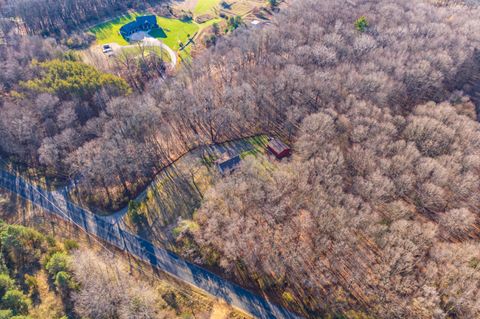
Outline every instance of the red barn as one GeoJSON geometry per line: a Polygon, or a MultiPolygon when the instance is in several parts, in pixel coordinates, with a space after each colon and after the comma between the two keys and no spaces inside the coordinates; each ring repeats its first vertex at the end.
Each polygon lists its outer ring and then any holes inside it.
{"type": "Polygon", "coordinates": [[[281,159],[290,155],[291,153],[291,149],[285,144],[279,140],[274,138],[272,138],[269,142],[267,146],[268,149],[275,155],[277,159],[281,159]]]}

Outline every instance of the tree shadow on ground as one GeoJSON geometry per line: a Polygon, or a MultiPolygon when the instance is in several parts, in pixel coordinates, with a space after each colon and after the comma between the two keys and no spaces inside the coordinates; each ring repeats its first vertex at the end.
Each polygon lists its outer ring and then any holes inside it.
{"type": "Polygon", "coordinates": [[[154,28],[149,31],[149,35],[155,38],[167,38],[167,34],[165,32],[163,28],[159,27],[158,28],[154,28]]]}
{"type": "Polygon", "coordinates": [[[149,194],[145,202],[148,218],[150,228],[150,232],[142,232],[141,237],[146,239],[155,241],[159,239],[163,241],[169,240],[166,229],[180,218],[192,218],[193,212],[201,205],[201,196],[192,184],[188,176],[179,171],[174,164],[166,169],[156,178],[154,186],[150,188],[149,194]]]}

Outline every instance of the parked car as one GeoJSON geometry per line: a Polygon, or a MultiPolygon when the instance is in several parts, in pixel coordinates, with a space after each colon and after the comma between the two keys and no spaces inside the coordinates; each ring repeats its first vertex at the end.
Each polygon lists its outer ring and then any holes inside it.
{"type": "Polygon", "coordinates": [[[113,51],[112,47],[108,44],[104,44],[106,45],[103,45],[103,53],[107,54],[108,53],[112,53],[113,51]]]}

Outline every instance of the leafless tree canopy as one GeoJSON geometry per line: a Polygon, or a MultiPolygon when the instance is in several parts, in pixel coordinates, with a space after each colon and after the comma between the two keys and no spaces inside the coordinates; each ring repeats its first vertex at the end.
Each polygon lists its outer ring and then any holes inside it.
{"type": "Polygon", "coordinates": [[[382,318],[440,318],[454,313],[460,317],[471,318],[478,316],[480,309],[464,302],[473,292],[449,272],[450,262],[463,263],[466,267],[478,254],[478,218],[480,205],[478,168],[480,127],[476,121],[458,113],[455,105],[430,103],[415,107],[409,115],[394,114],[387,108],[378,107],[364,101],[351,99],[335,107],[328,107],[304,119],[294,149],[296,154],[291,162],[282,164],[272,172],[252,159],[244,161],[241,172],[221,181],[206,196],[206,201],[196,216],[200,229],[195,235],[201,246],[212,247],[221,254],[220,265],[240,276],[243,264],[254,280],[259,273],[276,290],[292,291],[308,311],[322,311],[360,309],[382,318]],[[437,253],[454,254],[467,244],[477,248],[466,253],[462,260],[449,260],[437,253]],[[448,306],[442,302],[449,297],[448,306]]]}
{"type": "Polygon", "coordinates": [[[82,317],[94,319],[163,319],[176,317],[175,314],[161,308],[167,308],[166,304],[155,289],[144,282],[135,281],[133,277],[126,274],[124,270],[117,267],[112,267],[108,261],[108,256],[100,256],[88,251],[79,251],[74,255],[74,259],[72,265],[74,273],[74,277],[82,287],[73,296],[76,312],[82,317]]]}
{"type": "Polygon", "coordinates": [[[119,13],[133,7],[143,9],[149,1],[133,0],[29,0],[2,0],[0,3],[0,17],[12,17],[21,19],[22,23],[30,34],[55,35],[64,34],[88,23],[111,17],[112,14],[119,13]]]}
{"type": "Polygon", "coordinates": [[[380,318],[474,318],[480,315],[475,287],[480,284],[477,274],[478,260],[478,221],[480,204],[478,175],[480,126],[475,119],[472,103],[453,90],[464,88],[473,75],[480,24],[471,18],[480,14],[475,9],[458,6],[435,6],[427,3],[406,1],[302,1],[293,6],[274,27],[253,40],[235,38],[237,49],[212,63],[211,70],[222,70],[233,63],[228,79],[243,87],[249,83],[255,95],[254,112],[257,122],[268,127],[282,120],[295,125],[294,159],[272,171],[251,159],[244,161],[240,172],[219,182],[206,196],[206,201],[195,217],[201,228],[194,235],[208,259],[212,250],[220,254],[219,264],[239,279],[246,273],[268,291],[287,292],[295,296],[288,304],[313,317],[326,312],[363,312],[380,318]],[[355,30],[352,23],[363,14],[370,24],[364,33],[355,30]]]}
{"type": "MultiPolygon", "coordinates": [[[[455,5],[437,5],[420,1],[318,1],[304,0],[293,5],[262,30],[239,30],[235,36],[220,42],[174,79],[151,81],[142,93],[116,99],[107,92],[99,92],[87,103],[79,99],[70,100],[50,94],[39,95],[26,91],[17,84],[36,76],[36,67],[29,67],[31,59],[42,60],[55,58],[54,50],[44,50],[53,42],[26,38],[18,43],[11,41],[0,49],[2,56],[2,91],[9,93],[0,106],[3,115],[0,124],[0,149],[24,162],[43,167],[53,174],[85,177],[80,181],[84,193],[100,198],[104,206],[112,206],[138,191],[161,166],[198,143],[223,140],[261,132],[275,132],[292,138],[305,116],[331,106],[343,103],[351,97],[400,113],[410,111],[415,105],[431,101],[440,102],[450,98],[452,91],[469,87],[480,63],[479,53],[475,51],[480,37],[478,8],[455,5]],[[361,16],[366,16],[369,25],[365,32],[357,31],[353,23],[361,16]]],[[[438,141],[438,147],[443,148],[448,141],[438,141]]],[[[412,123],[410,129],[414,129],[420,123],[412,123]]]]}
{"type": "Polygon", "coordinates": [[[480,133],[473,106],[463,92],[470,92],[480,64],[480,12],[478,7],[459,4],[403,0],[303,1],[297,1],[263,30],[240,30],[232,38],[223,40],[175,78],[149,83],[144,92],[115,98],[101,91],[86,104],[80,99],[65,99],[54,94],[34,94],[22,91],[17,82],[35,77],[35,68],[26,67],[17,73],[15,66],[29,66],[31,60],[53,59],[48,40],[30,39],[39,46],[21,47],[15,59],[7,58],[14,48],[2,46],[2,91],[8,93],[0,106],[0,150],[53,171],[82,177],[79,182],[91,194],[102,194],[111,201],[130,195],[166,162],[199,143],[214,142],[261,132],[279,134],[293,141],[294,159],[272,171],[247,158],[239,174],[222,180],[206,196],[206,200],[196,217],[201,229],[194,235],[203,252],[217,252],[219,264],[234,276],[246,274],[268,291],[285,292],[281,297],[292,307],[314,317],[327,312],[364,312],[382,318],[474,318],[480,316],[478,289],[480,260],[478,239],[480,150],[480,133]],[[355,21],[364,15],[369,25],[362,31],[355,29],[355,21]]]}

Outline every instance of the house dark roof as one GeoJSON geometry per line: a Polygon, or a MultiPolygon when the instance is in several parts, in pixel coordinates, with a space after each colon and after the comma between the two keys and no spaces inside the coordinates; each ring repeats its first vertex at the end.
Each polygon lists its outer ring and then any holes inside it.
{"type": "Polygon", "coordinates": [[[131,22],[124,25],[120,28],[120,33],[124,34],[122,33],[130,34],[132,30],[136,28],[137,26],[136,20],[131,22]]]}
{"type": "Polygon", "coordinates": [[[133,32],[138,31],[139,27],[143,26],[147,24],[148,24],[149,27],[153,27],[157,26],[156,17],[155,15],[150,15],[148,16],[142,16],[136,17],[136,20],[128,23],[124,25],[120,28],[120,33],[125,34],[130,34],[133,32]]]}
{"type": "Polygon", "coordinates": [[[238,166],[241,160],[240,155],[231,156],[231,157],[225,154],[223,157],[216,161],[216,164],[219,170],[222,174],[226,173],[232,170],[237,166],[238,166]]]}
{"type": "Polygon", "coordinates": [[[285,144],[279,140],[274,138],[273,139],[269,141],[268,146],[269,149],[277,155],[281,154],[285,152],[290,151],[290,148],[285,144]]]}
{"type": "Polygon", "coordinates": [[[140,16],[136,18],[136,20],[137,24],[141,25],[147,23],[153,26],[154,25],[156,25],[156,16],[154,15],[150,15],[146,16],[140,16]]]}

